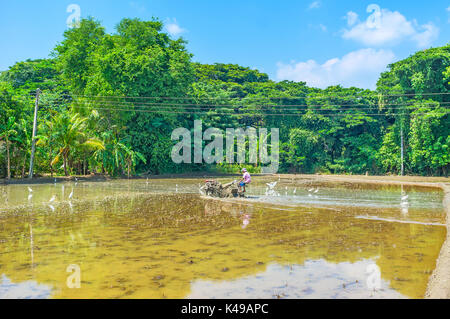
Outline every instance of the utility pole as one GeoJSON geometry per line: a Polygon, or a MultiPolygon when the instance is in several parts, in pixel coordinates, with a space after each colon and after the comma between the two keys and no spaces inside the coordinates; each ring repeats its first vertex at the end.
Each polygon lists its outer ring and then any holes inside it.
{"type": "Polygon", "coordinates": [[[37,124],[37,115],[39,102],[39,98],[41,91],[39,88],[36,91],[35,107],[34,112],[33,132],[32,133],[32,144],[30,160],[29,176],[28,176],[31,180],[33,177],[33,168],[34,164],[35,146],[36,142],[37,124]]]}
{"type": "Polygon", "coordinates": [[[401,176],[405,175],[404,174],[404,148],[403,131],[403,124],[401,120],[400,126],[401,144],[401,176]]]}

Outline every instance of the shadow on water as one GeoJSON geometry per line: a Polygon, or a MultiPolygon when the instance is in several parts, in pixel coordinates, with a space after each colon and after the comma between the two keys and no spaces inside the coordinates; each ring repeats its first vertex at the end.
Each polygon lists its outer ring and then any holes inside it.
{"type": "Polygon", "coordinates": [[[128,184],[110,183],[103,185],[77,185],[72,198],[68,198],[74,185],[67,184],[63,194],[59,184],[56,189],[51,186],[33,188],[34,202],[28,204],[26,187],[16,191],[2,207],[0,215],[0,276],[0,297],[52,298],[223,298],[236,297],[261,298],[421,298],[447,232],[441,225],[444,216],[438,203],[441,194],[408,187],[408,209],[405,215],[401,202],[402,190],[398,188],[354,189],[350,192],[341,185],[299,185],[279,184],[276,191],[287,194],[263,198],[265,179],[254,184],[249,193],[262,200],[222,201],[200,198],[196,186],[201,180],[155,181],[139,181],[128,184]],[[81,289],[67,288],[67,265],[78,264],[81,270],[81,289]],[[379,287],[375,290],[369,287],[370,265],[376,265],[380,275],[379,287]],[[305,203],[295,197],[307,198],[313,186],[320,204],[305,203]],[[366,198],[372,205],[354,205],[352,198],[366,198]],[[333,205],[331,200],[320,201],[320,197],[341,199],[340,204],[333,205]],[[424,199],[431,203],[426,209],[421,206],[424,199]],[[54,194],[58,198],[49,204],[49,200],[54,194]],[[285,195],[289,200],[278,200],[285,195]],[[25,198],[19,206],[20,196],[25,198]]]}

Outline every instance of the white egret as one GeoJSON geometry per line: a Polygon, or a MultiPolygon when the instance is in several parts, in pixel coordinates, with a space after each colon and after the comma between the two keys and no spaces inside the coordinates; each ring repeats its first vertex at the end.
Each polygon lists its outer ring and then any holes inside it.
{"type": "Polygon", "coordinates": [[[70,193],[68,198],[71,199],[73,196],[73,188],[71,192],[72,193],[70,193]]]}
{"type": "Polygon", "coordinates": [[[276,186],[277,182],[278,181],[274,181],[276,182],[266,183],[267,187],[268,185],[270,189],[272,189],[276,186]]]}
{"type": "Polygon", "coordinates": [[[32,187],[31,189],[28,185],[28,190],[30,193],[33,192],[32,187]]]}
{"type": "Polygon", "coordinates": [[[54,194],[49,201],[50,203],[54,201],[56,198],[56,197],[54,194]]]}

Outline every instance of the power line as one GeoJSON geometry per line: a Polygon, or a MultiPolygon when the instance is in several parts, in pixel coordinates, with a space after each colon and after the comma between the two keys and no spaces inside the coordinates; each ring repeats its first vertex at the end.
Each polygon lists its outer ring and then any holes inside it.
{"type": "MultiPolygon", "coordinates": [[[[234,99],[228,97],[224,98],[220,97],[200,97],[184,96],[182,97],[168,96],[110,96],[81,95],[76,95],[68,94],[68,96],[78,97],[101,98],[109,98],[132,99],[209,99],[213,100],[228,99],[234,99]]],[[[254,99],[290,99],[313,98],[319,98],[323,96],[324,98],[343,97],[363,97],[357,93],[356,95],[330,95],[314,96],[313,93],[305,93],[313,96],[283,96],[273,97],[275,96],[267,97],[251,97],[254,99]]],[[[383,94],[378,92],[374,92],[370,95],[366,95],[371,98],[376,98],[394,96],[411,96],[415,95],[420,96],[447,95],[450,94],[450,92],[440,92],[418,93],[409,93],[387,94],[383,94]]],[[[247,99],[245,98],[238,98],[241,99],[247,99]]]]}
{"type": "MultiPolygon", "coordinates": [[[[114,108],[96,107],[98,108],[93,107],[79,106],[79,108],[93,109],[98,110],[116,111],[125,112],[133,112],[156,113],[181,114],[193,114],[191,115],[210,113],[206,111],[200,112],[187,112],[156,110],[138,110],[122,109],[114,108]]],[[[352,113],[339,114],[335,113],[313,113],[313,115],[332,116],[383,116],[390,117],[388,116],[418,115],[428,115],[431,113],[419,113],[409,114],[408,113],[384,114],[376,113],[372,114],[362,113],[358,114],[352,113]]],[[[306,114],[286,113],[272,113],[274,114],[266,113],[256,113],[250,114],[242,113],[238,114],[234,113],[216,113],[212,114],[206,114],[214,116],[221,115],[244,116],[299,116],[307,115],[306,114]]],[[[445,114],[449,113],[447,110],[445,114]]]]}
{"type": "MultiPolygon", "coordinates": [[[[159,103],[144,103],[124,102],[108,100],[93,101],[79,100],[75,100],[74,102],[87,104],[94,103],[97,105],[108,105],[112,104],[124,107],[126,106],[142,108],[149,108],[153,107],[164,108],[173,108],[178,107],[182,109],[192,109],[196,110],[200,109],[221,108],[230,108],[235,109],[244,107],[277,108],[281,108],[285,110],[321,110],[325,109],[334,110],[328,107],[344,106],[340,108],[336,108],[336,110],[349,110],[353,109],[358,110],[369,110],[376,107],[395,106],[400,106],[398,107],[389,107],[389,109],[399,109],[408,106],[420,107],[424,106],[433,107],[441,107],[444,105],[450,104],[450,102],[422,102],[422,105],[415,105],[415,103],[408,103],[410,104],[403,103],[377,104],[335,104],[327,105],[319,104],[313,105],[303,104],[291,105],[287,104],[253,105],[243,105],[221,104],[199,104],[159,103]],[[348,106],[372,106],[374,107],[358,108],[348,108],[348,106]],[[288,107],[307,107],[305,108],[285,109],[288,107]],[[322,107],[319,109],[314,109],[310,107],[322,107]],[[439,103],[439,105],[434,105],[434,103],[439,103]],[[193,106],[191,108],[183,106],[193,106]]],[[[63,101],[61,98],[53,100],[56,101],[63,101]]]]}
{"type": "MultiPolygon", "coordinates": [[[[314,95],[314,93],[308,93],[304,96],[290,96],[268,97],[259,97],[257,96],[240,98],[224,97],[200,97],[184,96],[180,97],[168,96],[161,97],[147,96],[105,96],[83,95],[64,94],[64,96],[59,98],[75,99],[74,98],[88,99],[105,99],[117,102],[121,101],[129,104],[128,100],[137,99],[141,101],[146,99],[149,100],[159,99],[164,101],[169,100],[182,100],[205,101],[209,101],[213,100],[218,101],[224,100],[233,101],[247,101],[252,102],[260,100],[280,100],[307,99],[325,99],[327,100],[335,98],[346,99],[377,99],[389,97],[415,96],[419,97],[440,95],[445,96],[450,94],[450,92],[411,93],[391,94],[384,95],[376,92],[364,95],[360,94],[352,95],[347,94],[345,95],[314,95]]],[[[190,104],[182,103],[178,103],[176,104],[188,106],[190,104]]],[[[154,102],[152,103],[145,103],[148,104],[154,104],[159,102],[154,102]]],[[[305,105],[297,104],[297,106],[307,106],[305,105]]],[[[197,103],[192,105],[197,105],[202,103],[197,103]]],[[[143,104],[146,102],[138,102],[143,104]]],[[[285,104],[277,104],[284,106],[285,104]]],[[[47,94],[51,96],[53,94],[47,94]]]]}
{"type": "MultiPolygon", "coordinates": [[[[339,108],[329,108],[328,106],[324,106],[321,108],[285,108],[289,105],[284,106],[272,105],[258,105],[240,106],[236,106],[206,105],[200,105],[197,107],[176,107],[171,104],[149,105],[145,105],[123,104],[110,103],[112,102],[96,103],[94,101],[93,105],[108,106],[112,105],[120,107],[125,107],[129,106],[131,108],[156,109],[154,108],[163,109],[193,110],[203,110],[226,109],[233,110],[240,109],[244,109],[253,110],[250,108],[271,108],[280,109],[283,111],[297,111],[316,110],[314,111],[334,110],[338,111],[343,110],[374,110],[378,106],[362,108],[349,108],[345,107],[339,108]]],[[[404,106],[414,106],[415,109],[422,107],[437,108],[448,108],[448,106],[436,105],[432,105],[432,102],[427,105],[422,105],[418,106],[411,104],[395,104],[399,107],[390,107],[386,109],[404,109],[404,106]]],[[[90,102],[85,102],[84,105],[90,105],[90,102]]],[[[75,107],[78,105],[74,105],[75,107]]]]}

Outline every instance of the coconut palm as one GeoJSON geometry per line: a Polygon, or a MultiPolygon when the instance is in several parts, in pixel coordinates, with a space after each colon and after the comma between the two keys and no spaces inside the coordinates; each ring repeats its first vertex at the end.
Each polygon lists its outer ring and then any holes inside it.
{"type": "Polygon", "coordinates": [[[54,121],[50,120],[45,120],[39,127],[39,131],[41,134],[37,136],[37,141],[36,145],[39,146],[48,147],[48,152],[44,152],[46,158],[49,162],[51,177],[53,177],[53,173],[54,171],[52,161],[53,163],[54,142],[55,132],[54,125],[54,121]]]}
{"type": "Polygon", "coordinates": [[[7,158],[7,179],[11,179],[10,162],[10,142],[11,138],[15,136],[17,133],[16,128],[15,117],[9,117],[6,123],[2,125],[0,123],[0,139],[5,139],[7,158]]]}
{"type": "Polygon", "coordinates": [[[14,137],[10,139],[12,139],[17,142],[18,142],[19,147],[21,148],[23,152],[22,165],[22,178],[24,178],[27,159],[31,152],[31,133],[28,129],[27,121],[26,120],[22,118],[17,125],[17,135],[14,137]]]}
{"type": "Polygon", "coordinates": [[[58,114],[52,118],[54,130],[54,143],[59,149],[58,153],[52,161],[50,165],[55,165],[62,157],[63,161],[64,172],[67,177],[69,175],[67,170],[69,155],[79,147],[88,146],[95,149],[104,149],[103,143],[97,139],[88,137],[87,132],[86,123],[87,119],[82,117],[78,114],[71,114],[67,112],[63,112],[58,114]]]}
{"type": "Polygon", "coordinates": [[[102,169],[107,171],[110,175],[116,175],[119,173],[123,173],[123,169],[126,165],[128,178],[130,177],[132,169],[133,169],[139,160],[140,160],[146,163],[146,159],[141,153],[134,151],[127,145],[125,141],[120,140],[114,126],[113,125],[112,130],[103,133],[102,137],[105,142],[105,148],[97,150],[94,154],[95,161],[102,163],[102,169]]]}

